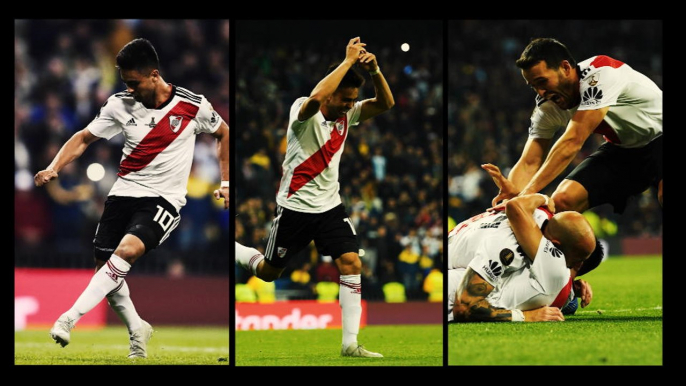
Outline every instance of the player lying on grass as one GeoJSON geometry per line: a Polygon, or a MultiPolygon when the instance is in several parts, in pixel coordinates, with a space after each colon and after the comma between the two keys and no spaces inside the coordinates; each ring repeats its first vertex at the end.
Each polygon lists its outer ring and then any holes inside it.
{"type": "MultiPolygon", "coordinates": [[[[592,298],[592,290],[588,282],[573,279],[584,274],[596,267],[602,259],[602,250],[588,221],[578,212],[563,212],[553,215],[555,209],[552,200],[540,193],[516,197],[457,225],[449,234],[449,279],[448,322],[497,321],[560,321],[565,320],[561,309],[576,296],[580,296],[582,308],[588,305],[592,298]]],[[[495,171],[489,170],[495,182],[499,183],[495,171]]]]}

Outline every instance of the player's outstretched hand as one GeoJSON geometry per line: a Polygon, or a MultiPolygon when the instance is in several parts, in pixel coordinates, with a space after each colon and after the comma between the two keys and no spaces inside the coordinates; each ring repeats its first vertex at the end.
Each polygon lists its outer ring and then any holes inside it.
{"type": "Polygon", "coordinates": [[[556,307],[543,306],[539,308],[527,311],[523,311],[524,316],[526,322],[557,321],[565,321],[564,317],[560,309],[556,307]]]}
{"type": "Polygon", "coordinates": [[[353,64],[357,62],[363,52],[366,53],[364,48],[367,44],[360,41],[360,37],[356,37],[351,39],[348,44],[346,50],[346,56],[345,60],[353,64]]]}
{"type": "Polygon", "coordinates": [[[216,200],[224,199],[224,209],[228,209],[229,207],[229,188],[227,187],[222,187],[222,188],[214,190],[213,194],[216,200]]]}
{"type": "Polygon", "coordinates": [[[360,56],[358,61],[358,65],[364,70],[368,72],[372,72],[377,70],[378,64],[376,60],[376,56],[372,53],[363,51],[360,56]]]}
{"type": "Polygon", "coordinates": [[[573,289],[576,297],[580,298],[580,304],[583,309],[590,304],[593,295],[591,286],[588,282],[578,279],[573,282],[573,289]]]}
{"type": "Polygon", "coordinates": [[[488,172],[491,177],[493,181],[499,189],[499,193],[492,201],[492,206],[496,206],[498,202],[515,197],[518,193],[513,183],[503,176],[499,168],[492,164],[484,164],[480,166],[488,172]]]}
{"type": "Polygon", "coordinates": [[[51,169],[45,169],[47,170],[42,170],[37,173],[34,177],[34,181],[36,186],[39,187],[49,182],[49,181],[58,177],[58,173],[51,169]]]}

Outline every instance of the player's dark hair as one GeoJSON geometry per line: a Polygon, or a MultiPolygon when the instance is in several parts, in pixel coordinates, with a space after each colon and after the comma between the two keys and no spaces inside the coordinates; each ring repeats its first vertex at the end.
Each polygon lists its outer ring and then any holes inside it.
{"type": "Polygon", "coordinates": [[[119,52],[116,57],[116,65],[118,69],[125,70],[135,70],[142,73],[148,72],[154,69],[159,69],[159,59],[156,51],[151,42],[143,38],[138,38],[126,44],[119,52]]]}
{"type": "MultiPolygon", "coordinates": [[[[344,76],[339,85],[338,88],[361,88],[365,82],[365,78],[353,67],[351,67],[344,76]]],[[[334,63],[329,66],[327,70],[325,75],[327,75],[334,71],[341,63],[334,63]]]]}
{"type": "Polygon", "coordinates": [[[553,69],[558,69],[562,60],[567,60],[573,68],[576,67],[576,62],[566,46],[554,38],[535,38],[528,44],[521,54],[520,58],[516,60],[515,64],[519,69],[527,70],[536,64],[541,61],[545,61],[548,68],[553,69]]]}
{"type": "Polygon", "coordinates": [[[596,246],[594,250],[591,254],[583,263],[576,276],[581,276],[593,270],[599,266],[604,257],[604,249],[599,239],[596,238],[596,246]]]}

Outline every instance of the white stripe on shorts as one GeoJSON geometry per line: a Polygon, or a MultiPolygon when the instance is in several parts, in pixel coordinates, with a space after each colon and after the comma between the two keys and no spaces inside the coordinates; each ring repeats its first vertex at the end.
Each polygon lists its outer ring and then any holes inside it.
{"type": "Polygon", "coordinates": [[[267,260],[271,261],[272,259],[273,253],[276,237],[278,230],[279,221],[283,211],[283,207],[277,205],[277,212],[275,217],[273,220],[268,241],[264,255],[267,260]]]}

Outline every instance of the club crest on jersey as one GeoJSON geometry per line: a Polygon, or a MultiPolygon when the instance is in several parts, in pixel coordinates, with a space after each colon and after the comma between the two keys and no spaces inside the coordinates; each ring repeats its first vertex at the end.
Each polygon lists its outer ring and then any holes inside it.
{"type": "Polygon", "coordinates": [[[170,123],[170,127],[172,131],[172,132],[176,133],[180,129],[183,118],[182,116],[170,116],[169,119],[170,123]]]}
{"type": "Polygon", "coordinates": [[[344,131],[345,127],[345,123],[342,121],[336,121],[334,126],[337,131],[339,135],[342,135],[344,131]]]}
{"type": "Polygon", "coordinates": [[[597,72],[590,76],[590,77],[587,81],[590,86],[595,86],[598,84],[599,80],[599,75],[601,74],[597,73],[597,72]]]}
{"type": "Polygon", "coordinates": [[[281,258],[282,258],[286,255],[287,251],[287,248],[279,247],[277,249],[277,255],[281,258]]]}
{"type": "Polygon", "coordinates": [[[501,263],[506,266],[510,265],[513,260],[514,256],[514,252],[511,250],[506,248],[506,249],[501,250],[500,255],[499,255],[501,263]]]}

